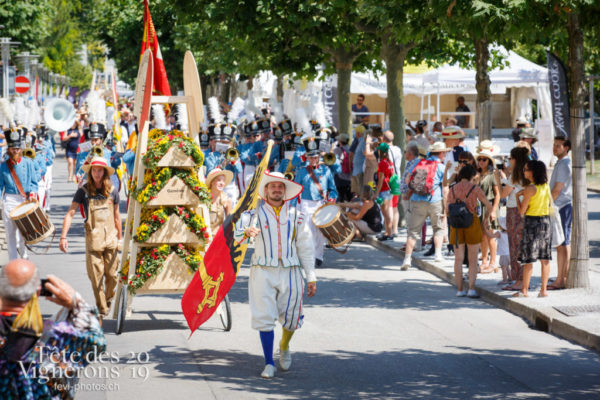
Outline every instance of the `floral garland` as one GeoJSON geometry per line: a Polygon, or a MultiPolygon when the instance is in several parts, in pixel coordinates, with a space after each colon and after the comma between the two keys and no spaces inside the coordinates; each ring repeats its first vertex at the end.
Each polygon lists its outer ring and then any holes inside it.
{"type": "Polygon", "coordinates": [[[197,271],[201,266],[203,259],[202,253],[198,250],[193,248],[188,248],[181,244],[175,246],[163,245],[153,248],[142,248],[137,257],[135,275],[129,278],[129,260],[126,261],[123,268],[120,272],[121,279],[127,286],[130,293],[135,294],[138,289],[142,288],[147,281],[161,272],[165,262],[170,253],[174,251],[187,265],[190,273],[197,271]]]}
{"type": "Polygon", "coordinates": [[[186,136],[183,132],[174,130],[169,132],[168,131],[154,130],[150,133],[151,142],[146,153],[143,157],[143,161],[148,168],[155,168],[158,163],[172,146],[176,146],[192,159],[197,165],[202,165],[204,160],[204,155],[198,145],[190,137],[186,136]]]}
{"type": "Polygon", "coordinates": [[[143,209],[141,217],[142,221],[137,228],[134,238],[137,242],[146,242],[154,232],[164,225],[171,215],[175,214],[179,216],[193,233],[207,240],[209,236],[204,220],[201,215],[186,207],[162,207],[155,209],[143,209]]]}
{"type": "Polygon", "coordinates": [[[210,204],[210,195],[205,184],[197,178],[198,169],[192,169],[191,171],[185,170],[181,170],[170,168],[160,168],[146,171],[143,187],[133,192],[136,199],[143,205],[157,196],[157,195],[171,178],[176,176],[183,180],[199,198],[202,203],[210,204]]]}

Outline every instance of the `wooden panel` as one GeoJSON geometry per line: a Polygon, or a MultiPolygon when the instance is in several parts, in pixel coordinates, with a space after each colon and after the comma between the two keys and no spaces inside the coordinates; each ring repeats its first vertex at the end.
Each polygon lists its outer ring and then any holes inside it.
{"type": "Polygon", "coordinates": [[[146,206],[152,207],[161,206],[195,206],[199,204],[200,200],[196,194],[178,177],[172,177],[156,196],[156,198],[151,200],[146,203],[146,206]]]}
{"type": "Polygon", "coordinates": [[[159,167],[168,167],[187,168],[191,168],[196,165],[192,158],[185,153],[180,149],[172,145],[157,165],[159,167]]]}
{"type": "Polygon", "coordinates": [[[137,291],[137,294],[150,293],[155,293],[158,291],[174,291],[185,290],[190,282],[193,276],[186,263],[175,253],[171,253],[167,258],[160,273],[148,280],[144,286],[144,287],[137,291]]]}

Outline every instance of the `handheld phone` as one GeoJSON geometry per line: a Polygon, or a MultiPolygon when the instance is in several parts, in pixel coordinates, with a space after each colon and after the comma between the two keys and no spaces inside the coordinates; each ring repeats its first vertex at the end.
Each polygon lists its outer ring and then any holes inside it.
{"type": "Polygon", "coordinates": [[[47,279],[41,279],[41,286],[40,297],[42,296],[49,297],[53,296],[53,293],[45,287],[45,283],[49,282],[49,280],[47,279]]]}

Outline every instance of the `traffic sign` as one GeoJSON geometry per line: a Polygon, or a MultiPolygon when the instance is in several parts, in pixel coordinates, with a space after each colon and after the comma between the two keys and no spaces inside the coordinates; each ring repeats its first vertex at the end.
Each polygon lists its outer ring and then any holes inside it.
{"type": "Polygon", "coordinates": [[[25,76],[17,76],[15,79],[15,91],[18,93],[27,93],[29,90],[31,85],[29,79],[25,76]]]}

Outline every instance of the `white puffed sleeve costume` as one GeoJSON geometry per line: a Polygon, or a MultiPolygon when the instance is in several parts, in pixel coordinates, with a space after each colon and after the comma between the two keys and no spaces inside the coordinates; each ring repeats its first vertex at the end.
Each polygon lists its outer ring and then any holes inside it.
{"type": "Polygon", "coordinates": [[[294,331],[302,326],[302,300],[304,289],[304,279],[301,271],[304,270],[307,282],[317,282],[314,266],[314,251],[311,231],[307,223],[305,215],[289,202],[285,202],[279,211],[262,200],[256,210],[245,212],[235,226],[234,236],[237,241],[243,240],[244,232],[254,220],[261,232],[255,238],[249,281],[249,298],[252,317],[252,328],[261,331],[269,331],[274,329],[277,319],[286,330],[294,331]]]}

